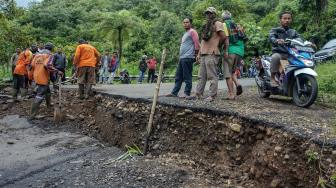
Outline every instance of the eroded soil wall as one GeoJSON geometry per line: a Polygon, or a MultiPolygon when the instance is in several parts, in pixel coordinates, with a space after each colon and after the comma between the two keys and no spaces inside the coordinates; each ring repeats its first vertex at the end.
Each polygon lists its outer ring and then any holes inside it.
{"type": "MultiPolygon", "coordinates": [[[[261,123],[249,121],[245,119],[219,112],[194,109],[187,109],[158,104],[154,121],[153,132],[150,138],[150,154],[155,156],[171,154],[177,154],[191,160],[192,167],[200,170],[200,175],[209,178],[209,185],[220,185],[229,179],[236,182],[232,183],[251,187],[315,187],[322,178],[332,183],[330,179],[332,174],[335,170],[336,155],[332,148],[317,145],[308,140],[295,136],[276,128],[261,123]],[[322,170],[330,172],[324,174],[322,170]]],[[[122,147],[133,144],[143,147],[146,128],[151,105],[148,101],[103,96],[96,96],[97,104],[95,115],[95,129],[99,129],[99,134],[104,141],[122,147]]]]}

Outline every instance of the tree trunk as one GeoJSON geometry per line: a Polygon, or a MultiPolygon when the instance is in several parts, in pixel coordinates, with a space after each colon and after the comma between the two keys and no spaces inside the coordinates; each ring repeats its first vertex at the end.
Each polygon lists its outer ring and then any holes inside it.
{"type": "Polygon", "coordinates": [[[121,60],[122,56],[122,41],[123,43],[122,38],[122,28],[118,28],[118,38],[119,52],[119,60],[121,60]]]}

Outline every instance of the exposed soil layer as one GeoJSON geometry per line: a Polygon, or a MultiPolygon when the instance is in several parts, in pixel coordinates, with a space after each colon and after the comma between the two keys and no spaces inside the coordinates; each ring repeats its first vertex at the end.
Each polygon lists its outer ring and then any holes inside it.
{"type": "Polygon", "coordinates": [[[258,97],[258,92],[256,88],[252,87],[250,88],[244,88],[244,92],[242,96],[239,96],[235,101],[227,100],[223,100],[226,96],[226,92],[219,92],[219,95],[214,102],[207,102],[203,100],[186,100],[178,98],[174,98],[160,97],[160,102],[166,104],[172,104],[175,106],[179,106],[203,109],[203,111],[211,110],[215,112],[220,111],[225,114],[230,115],[235,115],[259,122],[264,122],[280,128],[298,135],[299,136],[307,136],[308,139],[313,139],[318,142],[322,140],[326,140],[326,142],[333,142],[333,145],[336,145],[336,110],[316,103],[309,108],[303,108],[295,106],[290,98],[279,96],[272,96],[268,99],[258,97]]]}
{"type": "MultiPolygon", "coordinates": [[[[322,178],[331,186],[336,186],[331,177],[335,172],[336,151],[333,142],[327,142],[320,137],[314,138],[308,134],[298,135],[299,132],[284,128],[276,122],[271,123],[235,113],[208,108],[178,106],[174,103],[169,103],[160,101],[155,114],[153,132],[149,141],[150,155],[144,158],[156,161],[150,164],[156,165],[158,160],[164,163],[173,163],[183,169],[179,171],[173,170],[167,174],[181,173],[176,180],[182,182],[176,186],[193,187],[213,186],[220,187],[230,186],[255,187],[315,187],[322,178]],[[195,178],[194,182],[182,180],[190,173],[195,178]]],[[[66,92],[65,104],[66,118],[63,128],[79,128],[84,133],[95,137],[106,143],[123,148],[126,145],[135,145],[143,147],[145,133],[151,105],[150,101],[130,98],[97,95],[88,101],[77,100],[74,92],[66,92]]],[[[8,110],[0,112],[0,117],[13,113],[27,116],[30,101],[24,101],[11,106],[5,100],[1,100],[8,110]]],[[[52,116],[52,110],[46,110],[42,106],[40,115],[52,116]]],[[[156,185],[149,183],[143,186],[152,187],[156,185]]]]}

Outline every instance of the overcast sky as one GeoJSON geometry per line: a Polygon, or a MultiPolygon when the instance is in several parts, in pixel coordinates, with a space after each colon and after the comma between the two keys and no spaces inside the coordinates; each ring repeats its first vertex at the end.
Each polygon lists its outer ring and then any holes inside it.
{"type": "Polygon", "coordinates": [[[29,2],[32,2],[37,1],[38,2],[43,0],[16,0],[18,6],[23,7],[27,7],[29,2]]]}

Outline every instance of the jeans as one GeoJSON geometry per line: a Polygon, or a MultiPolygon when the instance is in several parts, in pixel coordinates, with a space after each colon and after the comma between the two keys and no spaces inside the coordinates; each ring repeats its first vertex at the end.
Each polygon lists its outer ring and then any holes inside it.
{"type": "Polygon", "coordinates": [[[141,71],[141,69],[139,75],[138,83],[142,83],[142,82],[144,78],[145,71],[141,71]]]}
{"type": "Polygon", "coordinates": [[[99,71],[99,82],[104,83],[107,81],[108,76],[109,72],[108,71],[108,67],[101,67],[99,71]]]}
{"type": "Polygon", "coordinates": [[[155,74],[155,69],[148,69],[148,77],[147,82],[149,83],[153,83],[155,74]]]}
{"type": "Polygon", "coordinates": [[[108,83],[112,84],[113,83],[116,71],[115,72],[111,72],[110,75],[109,80],[108,78],[108,83]]]}
{"type": "Polygon", "coordinates": [[[185,82],[185,92],[184,90],[185,95],[190,96],[191,91],[192,87],[192,76],[193,64],[195,61],[195,59],[193,58],[182,58],[184,59],[180,59],[179,62],[176,72],[175,79],[175,85],[172,91],[172,94],[177,96],[181,88],[183,82],[185,82]]]}

